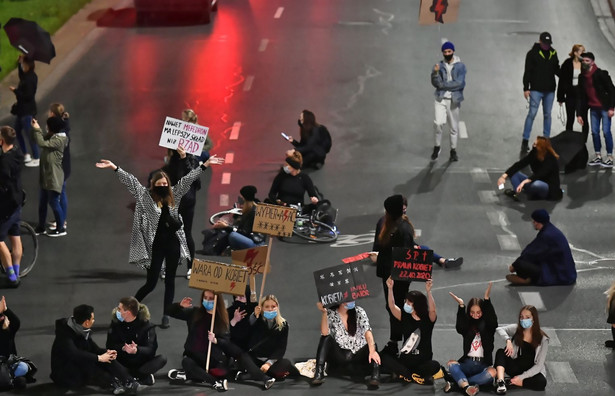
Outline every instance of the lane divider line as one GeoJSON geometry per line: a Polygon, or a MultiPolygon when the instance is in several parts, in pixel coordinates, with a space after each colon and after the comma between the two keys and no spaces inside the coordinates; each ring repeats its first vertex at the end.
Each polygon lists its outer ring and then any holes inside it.
{"type": "Polygon", "coordinates": [[[259,46],[258,51],[260,52],[264,52],[267,48],[269,41],[268,39],[262,39],[259,46]]]}
{"type": "Polygon", "coordinates": [[[274,18],[275,19],[279,19],[281,16],[284,10],[284,7],[278,7],[278,8],[275,13],[274,18]]]}
{"type": "Polygon", "coordinates": [[[225,157],[225,164],[232,164],[234,161],[234,153],[232,152],[228,152],[225,157]]]}
{"type": "Polygon", "coordinates": [[[510,251],[517,251],[521,250],[518,240],[516,236],[517,235],[502,234],[498,235],[497,234],[497,239],[500,246],[501,250],[510,251]]]}
{"type": "Polygon", "coordinates": [[[518,292],[519,296],[524,306],[525,305],[532,305],[539,311],[546,311],[546,308],[539,292],[518,292]]]}
{"type": "Polygon", "coordinates": [[[242,123],[238,121],[239,122],[234,122],[229,138],[229,140],[237,140],[239,136],[239,134],[241,127],[242,123]]]}
{"type": "Polygon", "coordinates": [[[470,172],[474,183],[483,183],[490,184],[491,182],[489,175],[486,169],[482,168],[473,168],[470,172]]]}
{"type": "Polygon", "coordinates": [[[243,88],[244,92],[250,91],[251,88],[254,80],[254,76],[252,75],[248,76],[247,75],[245,82],[244,81],[244,86],[243,88]]]}
{"type": "Polygon", "coordinates": [[[229,195],[227,194],[221,194],[220,197],[219,202],[219,206],[225,208],[229,206],[229,195]]]}
{"type": "Polygon", "coordinates": [[[557,362],[547,361],[545,363],[547,370],[551,377],[553,382],[560,383],[565,383],[578,384],[578,381],[571,367],[569,362],[557,362]]]}
{"type": "Polygon", "coordinates": [[[225,172],[223,173],[222,174],[221,183],[222,185],[226,185],[230,184],[231,180],[231,173],[229,172],[225,172]]]}
{"type": "Polygon", "coordinates": [[[459,134],[460,138],[465,139],[469,138],[468,137],[467,129],[466,124],[464,121],[460,121],[459,124],[459,134]]]}

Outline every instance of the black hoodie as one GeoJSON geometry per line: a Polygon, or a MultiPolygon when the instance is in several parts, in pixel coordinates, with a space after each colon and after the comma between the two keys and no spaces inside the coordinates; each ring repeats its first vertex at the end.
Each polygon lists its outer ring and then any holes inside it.
{"type": "Polygon", "coordinates": [[[523,91],[555,92],[556,88],[555,76],[559,74],[560,67],[556,50],[551,47],[547,51],[541,50],[539,43],[535,43],[531,50],[527,53],[525,61],[525,69],[523,77],[523,91]]]}

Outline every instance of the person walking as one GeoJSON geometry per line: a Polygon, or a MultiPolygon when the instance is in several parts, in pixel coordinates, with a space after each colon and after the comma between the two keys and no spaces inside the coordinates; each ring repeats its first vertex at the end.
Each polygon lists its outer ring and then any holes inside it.
{"type": "Polygon", "coordinates": [[[444,59],[434,66],[431,73],[431,83],[436,88],[435,93],[435,118],[434,122],[435,144],[431,158],[432,160],[436,160],[441,150],[441,141],[443,128],[446,124],[448,119],[450,131],[450,161],[458,161],[458,156],[456,151],[459,132],[459,120],[461,103],[464,99],[463,92],[465,86],[466,66],[461,61],[458,56],[454,55],[455,47],[452,42],[448,41],[441,45],[442,54],[444,59]]]}
{"type": "Polygon", "coordinates": [[[17,87],[11,86],[9,88],[15,95],[17,101],[11,109],[11,114],[16,115],[15,128],[20,148],[24,154],[24,161],[28,167],[39,167],[39,148],[31,136],[30,131],[32,127],[32,120],[37,113],[37,108],[35,98],[37,88],[38,78],[35,72],[35,62],[21,54],[18,59],[18,69],[19,83],[17,87]],[[29,142],[32,155],[27,152],[26,139],[29,142]]]}
{"type": "Polygon", "coordinates": [[[581,116],[583,120],[582,132],[586,142],[588,134],[587,110],[583,109],[580,113],[577,113],[577,103],[580,94],[579,89],[579,82],[581,75],[582,67],[581,54],[585,52],[585,47],[581,44],[574,44],[568,58],[562,63],[559,78],[557,92],[557,101],[561,107],[565,104],[566,114],[566,131],[572,131],[576,120],[575,114],[581,116]]]}
{"type": "MultiPolygon", "coordinates": [[[[147,281],[138,291],[135,296],[140,303],[155,288],[163,261],[166,263],[165,290],[163,304],[162,328],[169,328],[168,306],[173,302],[177,266],[181,263],[187,262],[190,258],[181,219],[178,213],[178,203],[184,194],[189,190],[191,185],[210,164],[221,164],[223,160],[213,155],[207,161],[180,179],[174,187],[168,175],[162,171],[154,173],[149,190],[141,184],[136,177],[122,169],[109,160],[103,159],[96,163],[96,167],[103,169],[113,169],[117,174],[121,183],[125,185],[136,200],[136,206],[134,216],[129,259],[131,263],[147,270],[147,281]]],[[[178,147],[178,154],[185,159],[186,153],[183,148],[178,147]]]]}
{"type": "MultiPolygon", "coordinates": [[[[615,102],[615,87],[608,72],[597,67],[595,63],[594,53],[588,52],[581,55],[582,61],[582,75],[580,79],[580,99],[577,103],[577,110],[581,111],[584,109],[589,108],[591,123],[592,138],[595,152],[595,156],[588,164],[591,166],[601,166],[605,168],[613,168],[613,139],[611,131],[611,120],[614,114],[615,102]],[[600,123],[602,126],[606,148],[607,159],[603,161],[601,153],[602,146],[600,135],[600,123]]],[[[577,120],[582,126],[584,122],[580,115],[577,120]]]]}
{"type": "Polygon", "coordinates": [[[543,111],[543,135],[549,138],[551,131],[551,114],[556,88],[555,76],[559,76],[560,68],[557,52],[552,46],[552,35],[548,32],[542,32],[539,37],[539,42],[534,44],[532,48],[527,52],[525,60],[525,67],[523,77],[523,84],[524,98],[529,101],[529,110],[525,120],[523,132],[523,138],[521,148],[521,154],[524,155],[529,152],[529,141],[534,120],[541,102],[543,111]]]}

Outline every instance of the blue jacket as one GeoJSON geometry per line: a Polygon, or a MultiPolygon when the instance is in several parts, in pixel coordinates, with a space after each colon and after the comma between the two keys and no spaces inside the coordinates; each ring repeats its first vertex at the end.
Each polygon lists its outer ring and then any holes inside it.
{"type": "Polygon", "coordinates": [[[451,99],[453,103],[459,104],[464,100],[463,93],[465,85],[466,68],[465,64],[460,61],[459,57],[455,56],[453,58],[453,66],[451,74],[452,78],[452,81],[447,81],[448,76],[447,73],[447,69],[444,61],[440,61],[440,67],[439,71],[432,70],[431,79],[432,85],[436,88],[435,93],[435,97],[438,102],[442,100],[446,91],[451,91],[452,95],[451,99]]]}
{"type": "Polygon", "coordinates": [[[538,233],[536,237],[521,253],[520,259],[533,263],[539,266],[541,270],[541,274],[537,285],[568,285],[576,282],[577,275],[573,258],[567,239],[559,229],[550,223],[546,223],[538,233]]]}

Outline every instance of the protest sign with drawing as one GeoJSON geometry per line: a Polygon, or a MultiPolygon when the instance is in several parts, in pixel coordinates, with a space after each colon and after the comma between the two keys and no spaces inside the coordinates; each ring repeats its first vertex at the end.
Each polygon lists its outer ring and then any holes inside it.
{"type": "Polygon", "coordinates": [[[244,295],[248,278],[248,268],[231,264],[226,264],[210,261],[206,261],[195,259],[193,262],[191,277],[189,283],[189,287],[204,290],[211,290],[218,293],[226,293],[236,295],[244,295]]]}
{"type": "Polygon", "coordinates": [[[159,143],[160,146],[172,149],[177,149],[180,145],[188,154],[200,155],[207,137],[209,127],[194,124],[170,117],[166,117],[159,143]]]}
{"type": "MultiPolygon", "coordinates": [[[[231,253],[233,264],[241,266],[247,267],[249,275],[260,274],[264,273],[266,260],[267,256],[268,246],[260,246],[252,248],[240,250],[233,250],[231,253]]],[[[270,268],[267,268],[268,272],[270,272],[270,268]]]]}
{"type": "Polygon", "coordinates": [[[343,264],[313,272],[319,300],[324,307],[328,307],[370,296],[362,266],[361,264],[354,263],[352,264],[343,264]]]}
{"type": "Polygon", "coordinates": [[[297,209],[277,205],[265,204],[259,204],[256,205],[255,217],[252,231],[276,236],[288,237],[292,236],[294,226],[296,218],[297,209]]]}
{"type": "Polygon", "coordinates": [[[391,278],[396,281],[426,281],[432,278],[433,260],[433,250],[428,250],[409,248],[394,247],[392,251],[393,264],[391,270],[391,278]]]}
{"type": "Polygon", "coordinates": [[[451,23],[457,20],[459,12],[460,0],[420,0],[419,19],[419,25],[428,25],[440,23],[451,23]]]}

